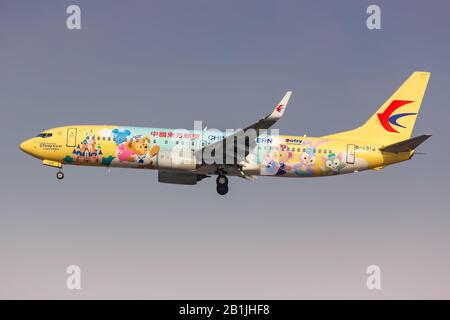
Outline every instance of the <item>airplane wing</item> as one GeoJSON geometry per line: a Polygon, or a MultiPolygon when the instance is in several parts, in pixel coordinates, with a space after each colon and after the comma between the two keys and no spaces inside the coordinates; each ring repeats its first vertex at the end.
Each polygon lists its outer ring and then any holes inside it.
{"type": "MultiPolygon", "coordinates": [[[[239,141],[238,139],[243,137],[247,131],[247,130],[251,129],[255,130],[256,136],[257,138],[260,135],[261,131],[266,130],[276,123],[283,115],[292,93],[292,91],[287,91],[283,98],[281,100],[274,108],[272,112],[263,118],[256,122],[248,126],[243,129],[237,131],[221,140],[211,144],[203,148],[196,151],[196,155],[203,155],[206,150],[212,150],[219,147],[226,151],[226,144],[233,145],[235,143],[234,154],[234,159],[233,163],[236,164],[245,159],[237,159],[237,154],[244,154],[244,158],[247,156],[250,151],[251,147],[251,142],[246,139],[245,143],[241,145],[234,141],[239,141]]],[[[230,161],[226,161],[227,164],[230,164],[230,161]]],[[[254,148],[254,142],[253,145],[254,148]]]]}

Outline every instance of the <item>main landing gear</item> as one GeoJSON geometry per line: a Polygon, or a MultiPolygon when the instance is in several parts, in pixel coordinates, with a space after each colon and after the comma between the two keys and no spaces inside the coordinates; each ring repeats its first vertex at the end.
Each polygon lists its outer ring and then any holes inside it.
{"type": "Polygon", "coordinates": [[[216,188],[218,194],[223,195],[227,194],[228,190],[229,190],[228,185],[228,179],[225,175],[221,174],[220,173],[216,180],[217,187],[216,188]]]}

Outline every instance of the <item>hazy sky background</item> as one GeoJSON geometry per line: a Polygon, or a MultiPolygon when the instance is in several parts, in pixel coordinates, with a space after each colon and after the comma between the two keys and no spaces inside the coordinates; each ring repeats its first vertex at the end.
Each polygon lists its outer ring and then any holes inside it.
{"type": "Polygon", "coordinates": [[[450,181],[450,125],[449,1],[42,1],[0,1],[0,133],[2,137],[0,176],[0,298],[209,298],[299,299],[307,298],[450,298],[450,181]],[[155,171],[65,167],[65,180],[56,181],[55,171],[17,149],[20,142],[47,128],[70,124],[109,124],[183,128],[193,128],[193,120],[201,120],[209,127],[225,129],[246,126],[268,113],[287,89],[294,93],[284,118],[277,124],[282,134],[321,135],[354,127],[365,121],[415,69],[433,72],[414,134],[433,133],[414,160],[382,170],[322,179],[291,179],[259,178],[255,183],[231,177],[229,195],[217,196],[213,177],[195,186],[159,185],[155,171]],[[66,6],[78,3],[82,11],[82,31],[66,30],[66,6]],[[75,264],[82,268],[82,291],[66,290],[66,266],[75,264]],[[366,268],[375,263],[382,269],[382,291],[371,291],[366,288],[366,268]],[[382,29],[374,32],[366,29],[367,5],[379,4],[382,11],[382,29]]]}

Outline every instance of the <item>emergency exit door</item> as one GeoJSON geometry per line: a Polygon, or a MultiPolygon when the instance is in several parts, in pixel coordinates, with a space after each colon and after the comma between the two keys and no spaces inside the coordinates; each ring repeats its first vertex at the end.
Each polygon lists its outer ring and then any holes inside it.
{"type": "Polygon", "coordinates": [[[68,128],[67,131],[67,139],[66,146],[69,147],[75,147],[76,145],[76,137],[77,129],[75,128],[68,128]]]}

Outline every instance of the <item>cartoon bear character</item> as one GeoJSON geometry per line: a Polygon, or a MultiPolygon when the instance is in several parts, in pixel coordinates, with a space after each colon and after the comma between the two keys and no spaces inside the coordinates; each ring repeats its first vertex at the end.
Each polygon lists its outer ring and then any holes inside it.
{"type": "Polygon", "coordinates": [[[142,135],[138,135],[133,137],[130,141],[126,142],[126,149],[131,151],[134,153],[131,157],[133,162],[137,162],[141,166],[148,166],[153,164],[153,158],[159,151],[159,146],[155,145],[150,149],[150,138],[142,135]]]}
{"type": "Polygon", "coordinates": [[[295,157],[293,151],[288,151],[288,149],[286,145],[280,145],[279,160],[279,162],[283,162],[283,163],[287,162],[295,157]]]}
{"type": "Polygon", "coordinates": [[[263,159],[261,171],[261,175],[284,175],[289,172],[292,168],[286,163],[293,157],[293,153],[286,150],[285,145],[280,145],[280,151],[274,151],[264,154],[263,159]]]}
{"type": "Polygon", "coordinates": [[[330,154],[326,157],[322,156],[322,158],[325,163],[325,170],[329,171],[330,174],[339,173],[346,165],[342,158],[342,154],[340,154],[336,156],[336,154],[330,154]]]}
{"type": "Polygon", "coordinates": [[[278,159],[279,167],[276,173],[276,175],[283,175],[287,173],[292,170],[292,168],[288,163],[293,157],[293,152],[289,151],[288,150],[287,146],[284,144],[280,144],[280,151],[278,155],[278,159]]]}
{"type": "Polygon", "coordinates": [[[112,132],[114,136],[114,140],[117,145],[121,145],[122,143],[126,142],[127,138],[131,133],[128,129],[125,130],[121,132],[119,129],[115,128],[112,132]]]}

